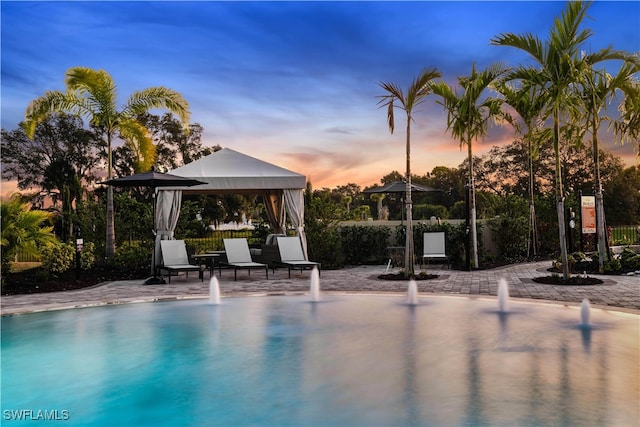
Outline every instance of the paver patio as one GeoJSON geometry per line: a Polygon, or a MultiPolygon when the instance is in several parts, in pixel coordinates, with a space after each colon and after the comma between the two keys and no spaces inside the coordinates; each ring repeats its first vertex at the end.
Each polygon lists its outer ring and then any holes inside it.
{"type": "MultiPolygon", "coordinates": [[[[602,285],[580,286],[559,286],[534,283],[532,278],[548,275],[549,261],[519,264],[489,270],[469,271],[448,270],[435,265],[427,271],[440,276],[436,279],[417,282],[420,294],[442,294],[496,297],[499,279],[504,278],[509,285],[510,296],[515,299],[530,299],[568,304],[580,304],[584,298],[588,298],[593,306],[640,313],[640,276],[626,276],[592,275],[605,281],[602,285]]],[[[209,294],[208,274],[204,282],[193,276],[173,278],[171,284],[144,286],[144,279],[107,282],[88,288],[70,291],[24,295],[2,296],[0,314],[7,315],[68,308],[87,307],[100,305],[173,299],[207,298],[209,294]]],[[[222,277],[218,277],[222,297],[261,294],[297,294],[309,292],[310,276],[309,271],[293,273],[288,279],[286,269],[279,269],[266,280],[263,275],[239,272],[237,281],[233,281],[233,273],[223,270],[222,277]]],[[[359,266],[333,270],[323,270],[320,285],[322,292],[406,293],[407,285],[405,281],[379,280],[377,276],[385,272],[386,266],[359,266]]]]}

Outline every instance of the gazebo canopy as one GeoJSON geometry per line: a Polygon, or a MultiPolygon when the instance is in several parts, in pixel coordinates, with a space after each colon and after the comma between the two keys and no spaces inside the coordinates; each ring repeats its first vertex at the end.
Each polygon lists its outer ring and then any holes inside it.
{"type": "Polygon", "coordinates": [[[286,213],[300,238],[306,258],[307,255],[304,228],[304,205],[303,192],[306,187],[306,177],[300,174],[227,148],[223,149],[169,172],[174,175],[197,180],[206,183],[191,187],[164,187],[158,191],[156,202],[156,255],[159,251],[159,241],[165,239],[173,239],[174,233],[181,207],[182,194],[261,194],[265,202],[266,213],[275,232],[279,234],[286,233],[285,223],[286,213]]]}
{"type": "Polygon", "coordinates": [[[206,184],[193,187],[171,187],[166,189],[182,190],[184,194],[203,193],[223,193],[227,192],[240,193],[259,193],[263,190],[304,189],[306,185],[306,177],[300,174],[227,148],[223,149],[183,166],[170,171],[171,174],[206,182],[206,184]]]}

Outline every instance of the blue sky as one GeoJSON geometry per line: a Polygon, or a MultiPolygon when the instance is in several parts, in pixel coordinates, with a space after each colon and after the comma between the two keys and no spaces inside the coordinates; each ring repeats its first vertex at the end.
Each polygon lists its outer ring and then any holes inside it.
{"type": "MultiPolygon", "coordinates": [[[[6,130],[16,129],[29,102],[50,90],[64,90],[64,74],[69,67],[82,66],[107,70],[117,83],[120,104],[135,90],[161,85],[180,91],[190,104],[192,123],[199,123],[205,128],[203,143],[232,148],[306,175],[316,188],[355,183],[366,187],[393,170],[404,171],[404,117],[398,114],[395,134],[388,133],[385,110],[377,107],[380,81],[392,81],[405,88],[423,67],[437,67],[450,84],[470,72],[473,61],[480,69],[497,60],[513,66],[527,59],[514,49],[489,45],[490,38],[502,32],[533,33],[545,39],[554,18],[564,10],[565,2],[230,2],[126,2],[1,1],[1,125],[6,130]]],[[[446,115],[433,97],[423,104],[412,127],[412,172],[422,175],[439,165],[457,167],[467,154],[446,132],[446,115]]],[[[586,24],[594,33],[587,46],[593,50],[608,46],[634,52],[640,51],[640,2],[599,2],[592,4],[586,24]]],[[[480,155],[493,146],[513,140],[513,130],[498,127],[473,148],[480,155]]],[[[615,147],[614,152],[631,165],[636,161],[631,145],[615,147]]]]}

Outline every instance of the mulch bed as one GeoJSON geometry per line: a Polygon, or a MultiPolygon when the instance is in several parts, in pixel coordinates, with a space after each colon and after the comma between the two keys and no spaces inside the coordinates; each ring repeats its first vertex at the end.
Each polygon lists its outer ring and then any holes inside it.
{"type": "Polygon", "coordinates": [[[566,280],[561,276],[544,276],[531,279],[537,283],[555,285],[570,285],[574,286],[595,285],[600,285],[604,283],[603,280],[597,278],[591,277],[573,276],[566,280]]]}
{"type": "MultiPolygon", "coordinates": [[[[382,274],[376,277],[383,280],[392,280],[403,281],[407,280],[404,275],[404,273],[388,273],[386,274],[382,274]]],[[[417,281],[436,279],[440,275],[428,274],[422,272],[412,278],[417,281]]]]}
{"type": "Polygon", "coordinates": [[[39,267],[16,273],[8,273],[3,279],[0,295],[14,295],[64,291],[75,290],[90,287],[106,281],[138,279],[142,279],[149,276],[149,269],[142,270],[124,271],[112,269],[95,269],[87,271],[80,271],[77,279],[75,270],[69,271],[59,276],[43,280],[39,267]]]}

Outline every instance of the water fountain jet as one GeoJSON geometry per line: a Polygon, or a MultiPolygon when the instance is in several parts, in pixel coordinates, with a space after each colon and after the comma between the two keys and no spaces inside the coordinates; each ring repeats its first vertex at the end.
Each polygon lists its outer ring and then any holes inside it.
{"type": "Polygon", "coordinates": [[[507,282],[505,279],[500,279],[498,285],[498,297],[499,313],[505,313],[508,311],[509,295],[509,290],[507,282]]]}
{"type": "Polygon", "coordinates": [[[217,276],[212,276],[209,283],[209,300],[211,304],[215,305],[219,305],[220,303],[220,290],[219,283],[216,277],[217,276]]]}
{"type": "Polygon", "coordinates": [[[586,298],[582,300],[581,307],[581,326],[585,327],[589,327],[590,325],[591,310],[590,301],[586,298]]]}
{"type": "Polygon", "coordinates": [[[314,267],[311,273],[310,288],[310,294],[312,302],[320,302],[320,281],[318,268],[314,267]]]}
{"type": "Polygon", "coordinates": [[[411,279],[408,284],[407,301],[408,305],[417,305],[418,303],[418,293],[417,284],[415,280],[411,279]]]}

